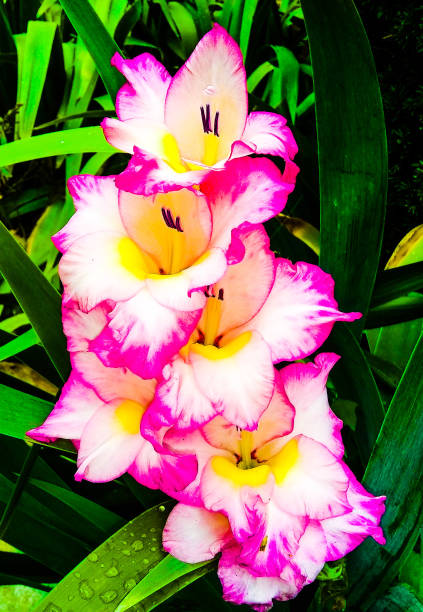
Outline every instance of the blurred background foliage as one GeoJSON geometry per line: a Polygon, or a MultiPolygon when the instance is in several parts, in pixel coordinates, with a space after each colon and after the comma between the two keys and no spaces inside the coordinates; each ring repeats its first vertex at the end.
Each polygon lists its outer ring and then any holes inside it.
{"type": "MultiPolygon", "coordinates": [[[[0,552],[0,585],[17,584],[47,592],[80,561],[130,519],[166,499],[162,493],[147,490],[127,476],[105,485],[74,482],[75,458],[71,445],[60,441],[47,448],[40,445],[28,446],[23,433],[46,417],[66,376],[68,368],[58,321],[60,283],[57,273],[58,255],[49,238],[70,218],[74,208],[65,187],[67,178],[77,173],[114,174],[123,170],[129,158],[104,144],[97,127],[103,117],[114,115],[114,94],[122,80],[108,65],[115,43],[129,58],[148,50],[174,74],[215,20],[225,27],[241,46],[246,65],[250,110],[270,110],[286,116],[300,148],[296,161],[302,170],[283,216],[267,224],[275,251],[294,260],[319,261],[321,215],[313,73],[302,7],[298,0],[93,0],[89,2],[105,29],[90,35],[90,14],[80,10],[87,2],[80,0],[1,0],[0,5],[0,161],[0,218],[11,234],[0,234],[3,247],[0,266],[5,277],[0,286],[0,422],[2,462],[0,472],[0,538],[7,542],[0,552]],[[35,304],[39,294],[39,309],[53,313],[48,330],[35,304]],[[25,277],[33,290],[22,293],[18,280],[25,277]],[[18,243],[30,259],[23,259],[18,243]],[[92,128],[92,132],[69,131],[92,128]]],[[[365,335],[338,328],[325,348],[343,353],[329,389],[334,410],[345,420],[344,433],[348,462],[360,478],[363,473],[383,419],[385,429],[406,435],[407,427],[418,427],[419,420],[395,422],[398,398],[412,406],[418,391],[418,380],[423,309],[422,155],[417,136],[421,133],[422,88],[418,74],[422,51],[423,10],[418,2],[386,4],[378,0],[357,0],[356,4],[371,43],[382,93],[388,140],[389,160],[387,218],[380,259],[373,257],[377,279],[369,278],[367,292],[370,302],[365,335]]],[[[422,548],[418,539],[419,519],[403,530],[392,565],[394,570],[378,601],[362,599],[353,605],[355,610],[421,610],[422,548]]],[[[133,610],[194,611],[220,610],[243,609],[222,602],[217,578],[211,573],[178,592],[185,585],[176,580],[160,599],[133,610]]],[[[276,610],[344,610],[349,583],[344,564],[339,564],[333,578],[305,589],[295,601],[274,606],[276,610]]],[[[25,610],[23,601],[12,592],[14,604],[7,609],[25,610]]],[[[412,474],[398,495],[412,487],[412,474]]],[[[410,507],[418,509],[419,499],[410,498],[410,507]]],[[[104,610],[114,609],[113,600],[105,603],[104,610]]]]}

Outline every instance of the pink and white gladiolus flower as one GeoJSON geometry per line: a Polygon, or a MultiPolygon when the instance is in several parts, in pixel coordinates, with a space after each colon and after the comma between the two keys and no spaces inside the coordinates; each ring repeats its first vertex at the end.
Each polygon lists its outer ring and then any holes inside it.
{"type": "Polygon", "coordinates": [[[176,490],[182,489],[196,477],[197,463],[194,456],[178,457],[169,452],[160,455],[140,433],[141,418],[155,396],[156,380],[144,380],[126,369],[105,367],[94,353],[88,351],[90,340],[99,334],[107,323],[104,307],[98,306],[87,314],[75,308],[63,308],[63,320],[72,362],[72,372],[55,407],[42,425],[27,432],[28,436],[43,442],[49,442],[59,438],[72,440],[78,450],[76,480],[85,479],[94,482],[104,482],[112,480],[127,472],[142,484],[154,489],[160,488],[171,495],[176,490]]]}
{"type": "Polygon", "coordinates": [[[243,429],[254,430],[261,415],[268,405],[273,393],[274,383],[274,363],[304,358],[319,348],[329,335],[335,321],[351,321],[361,317],[360,313],[341,313],[333,296],[334,284],[332,277],[314,265],[302,262],[293,265],[289,260],[275,257],[269,248],[269,239],[262,225],[250,225],[237,230],[236,236],[244,246],[245,256],[239,263],[229,266],[221,279],[206,289],[207,303],[189,343],[163,370],[155,400],[146,414],[144,422],[145,434],[152,439],[156,436],[159,442],[167,427],[174,426],[181,429],[193,429],[220,413],[231,423],[243,429]]]}
{"type": "MultiPolygon", "coordinates": [[[[261,612],[270,609],[273,599],[284,600],[295,597],[302,588],[316,579],[325,562],[339,559],[359,545],[369,535],[382,545],[385,541],[379,523],[384,510],[384,497],[374,497],[363,488],[342,460],[344,450],[340,435],[341,422],[329,408],[326,390],[327,375],[339,356],[332,354],[319,354],[314,363],[288,365],[276,374],[275,393],[255,432],[241,431],[219,416],[202,428],[203,443],[196,434],[195,446],[199,463],[199,473],[195,481],[177,496],[183,501],[170,514],[163,535],[164,549],[185,562],[205,561],[222,551],[218,573],[223,585],[224,598],[237,604],[246,603],[261,612]]],[[[169,447],[182,449],[191,447],[190,433],[181,440],[179,432],[170,432],[164,437],[169,447]]]]}
{"type": "Polygon", "coordinates": [[[172,79],[164,66],[147,52],[131,60],[124,60],[118,53],[113,56],[112,63],[129,81],[118,92],[116,103],[117,119],[105,119],[102,123],[105,136],[109,143],[121,150],[134,154],[127,169],[117,179],[118,187],[131,192],[146,195],[200,184],[210,171],[222,169],[228,160],[256,153],[281,156],[285,162],[285,177],[288,183],[298,170],[292,160],[297,152],[297,146],[284,118],[278,114],[266,112],[253,112],[248,115],[248,101],[245,70],[240,48],[222,27],[216,24],[200,41],[187,61],[172,79]]]}
{"type": "Polygon", "coordinates": [[[207,300],[202,289],[220,280],[229,263],[243,258],[243,245],[233,234],[240,225],[267,220],[282,209],[293,186],[284,182],[278,169],[268,159],[244,159],[234,161],[219,175],[223,178],[218,185],[213,177],[205,185],[206,195],[188,189],[145,197],[117,190],[114,177],[75,176],[69,182],[69,189],[74,199],[76,212],[69,222],[52,240],[63,255],[59,268],[66,300],[76,301],[82,310],[87,311],[102,303],[109,305],[108,324],[92,347],[105,364],[111,366],[125,366],[144,378],[158,377],[166,363],[187,343],[199,320],[207,300]],[[236,187],[230,180],[236,178],[236,187]]]}

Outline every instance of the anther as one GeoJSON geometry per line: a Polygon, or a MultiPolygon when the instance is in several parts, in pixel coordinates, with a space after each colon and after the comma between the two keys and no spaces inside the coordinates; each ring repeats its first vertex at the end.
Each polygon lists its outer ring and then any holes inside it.
{"type": "Polygon", "coordinates": [[[213,133],[217,136],[219,136],[218,130],[218,126],[219,112],[217,111],[215,115],[214,122],[214,128],[213,133]]]}
{"type": "Polygon", "coordinates": [[[175,222],[176,228],[178,232],[183,232],[180,221],[180,217],[178,216],[177,215],[175,222]]]}
{"type": "Polygon", "coordinates": [[[172,227],[170,223],[169,218],[168,218],[166,209],[163,207],[162,206],[161,211],[165,223],[168,227],[172,227]]]}
{"type": "Polygon", "coordinates": [[[222,301],[223,301],[224,297],[224,289],[222,288],[220,288],[218,294],[218,299],[222,301]]]}
{"type": "Polygon", "coordinates": [[[200,107],[202,123],[203,125],[203,130],[205,133],[209,133],[212,131],[210,121],[210,106],[208,103],[205,110],[203,106],[200,107]]]}

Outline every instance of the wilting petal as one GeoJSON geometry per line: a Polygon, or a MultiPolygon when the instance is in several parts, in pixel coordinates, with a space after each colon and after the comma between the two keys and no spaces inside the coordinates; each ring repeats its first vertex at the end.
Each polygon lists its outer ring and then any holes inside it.
{"type": "MultiPolygon", "coordinates": [[[[344,514],[352,509],[347,500],[348,479],[341,464],[333,454],[321,444],[309,438],[300,435],[290,440],[278,453],[267,460],[266,464],[272,470],[276,483],[273,495],[273,499],[280,509],[292,514],[318,519],[323,519],[344,514]]],[[[266,446],[256,452],[257,458],[262,461],[267,455],[266,446]]]]}
{"type": "Polygon", "coordinates": [[[343,313],[337,310],[337,303],[333,297],[334,282],[331,276],[322,271],[318,266],[302,262],[293,265],[287,259],[277,259],[275,282],[267,300],[256,316],[240,329],[257,329],[271,348],[274,363],[284,360],[294,360],[308,356],[324,342],[330,333],[335,321],[352,321],[362,316],[360,313],[343,313]]]}
{"type": "Polygon", "coordinates": [[[185,505],[180,503],[171,511],[163,531],[163,546],[165,550],[178,559],[187,563],[194,563],[211,559],[232,539],[229,522],[223,514],[210,512],[203,508],[185,505]]]}
{"type": "Polygon", "coordinates": [[[68,188],[74,202],[76,212],[62,229],[53,236],[52,240],[57,249],[63,253],[67,250],[74,241],[85,235],[100,231],[123,232],[122,222],[119,213],[117,197],[118,192],[115,183],[115,176],[104,177],[87,175],[72,176],[68,182],[68,188]]]}
{"type": "Polygon", "coordinates": [[[315,363],[291,364],[279,371],[280,382],[289,400],[295,408],[295,421],[293,430],[284,441],[288,441],[290,437],[294,437],[298,434],[302,434],[319,442],[325,446],[338,458],[342,458],[344,449],[340,432],[343,423],[331,410],[328,402],[326,384],[329,372],[340,357],[333,353],[321,353],[315,357],[315,363]]]}
{"type": "Polygon", "coordinates": [[[132,59],[126,60],[121,57],[119,53],[115,53],[110,62],[126,77],[128,84],[123,85],[118,92],[116,100],[116,111],[119,118],[124,121],[130,119],[139,117],[146,120],[158,121],[164,121],[164,102],[171,78],[166,68],[149,53],[144,53],[132,59]]]}
{"type": "Polygon", "coordinates": [[[248,145],[257,153],[263,154],[278,155],[285,159],[293,159],[297,153],[298,149],[291,130],[286,124],[286,119],[278,114],[267,112],[253,112],[248,115],[244,131],[241,138],[242,142],[248,145]]]}
{"type": "Polygon", "coordinates": [[[267,612],[272,607],[273,599],[284,601],[293,598],[297,594],[301,587],[297,587],[296,582],[282,580],[278,576],[274,577],[268,576],[258,576],[249,570],[248,566],[239,564],[237,560],[239,553],[240,547],[235,546],[230,548],[225,548],[219,563],[218,574],[223,586],[223,598],[227,601],[238,604],[246,604],[252,607],[257,612],[267,612]]]}
{"type": "Polygon", "coordinates": [[[114,345],[118,343],[122,361],[120,365],[128,367],[133,372],[144,378],[157,378],[165,364],[186,344],[198,321],[201,314],[201,310],[190,312],[181,312],[162,306],[152,297],[147,289],[142,289],[131,299],[117,304],[110,314],[109,326],[96,340],[91,343],[91,347],[106,365],[117,365],[114,345]],[[112,363],[109,359],[109,353],[112,348],[112,363]]]}
{"type": "Polygon", "coordinates": [[[222,414],[227,420],[243,429],[251,430],[256,428],[259,418],[268,405],[272,396],[274,385],[274,373],[268,346],[257,333],[246,332],[220,348],[210,345],[193,344],[190,349],[190,358],[197,382],[203,392],[212,402],[217,412],[222,414]]]}
{"type": "Polygon", "coordinates": [[[27,432],[28,436],[36,440],[47,442],[60,438],[75,440],[79,440],[86,425],[92,416],[103,403],[93,390],[82,383],[80,377],[73,371],[64,386],[59,400],[52,411],[42,425],[27,432]]]}
{"type": "Polygon", "coordinates": [[[186,189],[180,191],[164,194],[158,194],[154,197],[137,196],[123,191],[119,192],[119,205],[120,213],[123,223],[130,238],[136,242],[141,249],[151,255],[165,274],[172,274],[190,266],[208,249],[212,227],[211,213],[205,197],[186,189]]]}
{"type": "Polygon", "coordinates": [[[212,245],[227,249],[231,241],[231,231],[245,222],[256,224],[266,221],[283,210],[289,194],[294,188],[295,180],[289,184],[285,182],[278,168],[269,160],[265,158],[245,158],[228,161],[224,170],[210,174],[201,184],[201,190],[209,198],[213,219],[212,245]]]}
{"type": "Polygon", "coordinates": [[[173,78],[168,91],[165,104],[165,123],[178,142],[182,157],[192,161],[199,161],[211,166],[229,155],[232,142],[239,139],[244,129],[247,112],[247,100],[246,77],[242,56],[238,46],[222,27],[215,23],[213,29],[202,38],[189,58],[173,78]],[[211,144],[209,139],[215,140],[211,144]]]}
{"type": "MultiPolygon", "coordinates": [[[[242,260],[238,263],[228,266],[224,275],[214,284],[213,291],[216,298],[221,294],[220,315],[219,323],[216,331],[216,337],[221,336],[231,329],[247,322],[260,309],[270,292],[274,279],[275,270],[273,253],[269,250],[269,239],[263,225],[250,226],[237,230],[236,235],[243,245],[244,251],[242,260]]],[[[204,334],[208,312],[205,308],[199,327],[204,334]]]]}
{"type": "Polygon", "coordinates": [[[344,463],[344,468],[350,481],[347,496],[348,502],[352,507],[352,511],[338,517],[323,520],[321,524],[326,538],[327,546],[326,561],[337,560],[344,556],[359,545],[366,537],[371,536],[380,544],[385,544],[385,539],[382,530],[379,525],[380,519],[385,510],[384,502],[386,498],[382,496],[376,497],[367,492],[357,480],[349,468],[344,463]]]}

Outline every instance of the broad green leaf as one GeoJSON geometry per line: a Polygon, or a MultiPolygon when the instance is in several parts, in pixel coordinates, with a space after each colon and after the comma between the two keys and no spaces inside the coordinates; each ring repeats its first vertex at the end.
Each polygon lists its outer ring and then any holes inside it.
{"type": "MultiPolygon", "coordinates": [[[[313,70],[319,163],[321,252],[320,265],[335,278],[335,295],[342,310],[360,311],[366,316],[379,261],[385,214],[387,178],[387,161],[386,138],[380,91],[370,46],[358,14],[352,0],[303,0],[302,5],[309,42],[313,70]]],[[[364,319],[353,324],[352,330],[358,335],[364,323],[364,319]]]]}
{"type": "Polygon", "coordinates": [[[33,346],[39,342],[39,338],[34,329],[30,329],[14,339],[0,347],[0,361],[5,360],[33,346]]]}
{"type": "Polygon", "coordinates": [[[423,551],[421,548],[421,540],[420,542],[420,553],[412,551],[401,569],[400,576],[401,581],[405,582],[412,587],[422,604],[422,611],[423,609],[423,551]]]}
{"type": "Polygon", "coordinates": [[[115,100],[117,92],[124,83],[124,78],[110,63],[111,57],[117,52],[121,53],[119,48],[110,35],[88,0],[60,0],[60,2],[74,28],[83,41],[95,63],[99,74],[111,98],[115,100]]]}
{"type": "Polygon", "coordinates": [[[385,596],[377,601],[369,608],[369,612],[423,612],[423,602],[417,598],[415,592],[406,584],[399,584],[394,586],[387,592],[385,596]]]}
{"type": "Polygon", "coordinates": [[[171,506],[171,502],[149,509],[127,524],[92,552],[52,590],[37,608],[35,612],[45,612],[59,608],[63,612],[78,610],[78,612],[91,612],[98,609],[102,612],[114,611],[129,591],[131,591],[154,566],[167,555],[161,548],[161,534],[171,506]]]}
{"type": "Polygon", "coordinates": [[[184,59],[191,53],[198,41],[198,36],[194,20],[189,10],[184,5],[179,2],[170,1],[172,2],[168,2],[168,8],[173,21],[174,22],[179,33],[181,52],[179,55],[184,59]]]}
{"type": "Polygon", "coordinates": [[[423,224],[411,229],[400,242],[394,251],[386,266],[387,269],[394,268],[421,261],[423,261],[423,224]]]}
{"type": "MultiPolygon", "coordinates": [[[[170,555],[167,555],[153,568],[149,572],[131,591],[124,599],[117,608],[115,612],[124,612],[137,604],[158,593],[170,585],[176,582],[173,592],[168,592],[166,599],[182,588],[178,579],[185,577],[186,579],[193,575],[194,580],[214,569],[214,565],[213,561],[208,561],[192,564],[188,564],[181,561],[170,555]]],[[[147,612],[155,607],[164,600],[162,599],[152,606],[143,606],[143,610],[147,612]]],[[[187,586],[188,582],[182,586],[187,586]]]]}
{"type": "Polygon", "coordinates": [[[256,9],[258,4],[258,0],[245,0],[244,5],[241,24],[240,35],[240,47],[245,61],[247,55],[251,30],[256,9]]]}
{"type": "Polygon", "coordinates": [[[40,135],[14,142],[9,143],[0,147],[0,166],[6,166],[12,164],[29,161],[40,158],[67,154],[93,152],[116,152],[116,149],[110,146],[105,139],[101,127],[86,127],[61,131],[40,135]]]}
{"type": "Polygon", "coordinates": [[[98,153],[94,154],[90,158],[85,164],[81,170],[81,174],[99,174],[103,166],[108,160],[108,159],[117,152],[98,153]]]}
{"type": "Polygon", "coordinates": [[[10,286],[15,296],[39,337],[50,358],[63,380],[67,378],[70,366],[65,337],[62,332],[61,313],[61,299],[59,295],[9,232],[4,225],[0,223],[0,270],[10,286]]]}
{"type": "Polygon", "coordinates": [[[202,36],[212,28],[212,21],[210,13],[208,0],[194,0],[197,10],[196,16],[196,20],[198,27],[199,35],[202,36]]]}
{"type": "Polygon", "coordinates": [[[7,318],[0,322],[0,330],[6,332],[12,333],[18,328],[29,323],[27,315],[24,313],[20,313],[7,318]]]}
{"type": "Polygon", "coordinates": [[[11,388],[3,384],[0,384],[0,433],[17,438],[24,439],[26,431],[30,429],[38,426],[42,423],[52,410],[54,405],[52,402],[35,397],[23,392],[11,388]]]}
{"type": "MultiPolygon", "coordinates": [[[[386,326],[390,326],[395,324],[423,318],[423,295],[419,293],[410,293],[408,296],[396,299],[388,303],[369,310],[365,325],[366,329],[372,329],[386,326]]],[[[404,329],[404,338],[411,330],[404,329]]],[[[401,343],[398,344],[396,350],[401,350],[401,343]]],[[[417,338],[413,335],[413,347],[417,338]]],[[[381,354],[381,356],[386,358],[385,354],[381,354]]],[[[422,322],[420,320],[420,327],[422,322]]]]}
{"type": "Polygon", "coordinates": [[[18,585],[5,585],[0,587],[0,599],[3,610],[17,610],[16,606],[19,601],[19,612],[28,612],[46,596],[44,591],[24,585],[16,584],[18,585]]]}
{"type": "Polygon", "coordinates": [[[15,124],[15,139],[28,138],[31,134],[35,121],[46,77],[56,29],[56,24],[42,21],[29,21],[26,35],[19,35],[18,54],[18,78],[17,103],[20,107],[15,124]]]}
{"type": "Polygon", "coordinates": [[[416,263],[412,263],[396,268],[386,269],[377,277],[375,287],[372,298],[371,306],[376,307],[397,298],[408,294],[409,292],[423,289],[423,260],[416,263]]]}
{"type": "Polygon", "coordinates": [[[286,229],[313,250],[318,256],[320,252],[320,235],[319,230],[307,222],[299,218],[293,217],[281,213],[276,217],[286,229]]]}
{"type": "Polygon", "coordinates": [[[395,578],[402,565],[415,545],[423,520],[423,492],[422,481],[423,447],[421,435],[423,428],[423,379],[422,374],[423,352],[423,333],[411,356],[388,410],[366,469],[363,484],[374,495],[387,495],[386,511],[382,518],[381,523],[386,539],[386,546],[381,546],[369,538],[349,556],[350,606],[364,610],[384,593],[395,578]]]}

